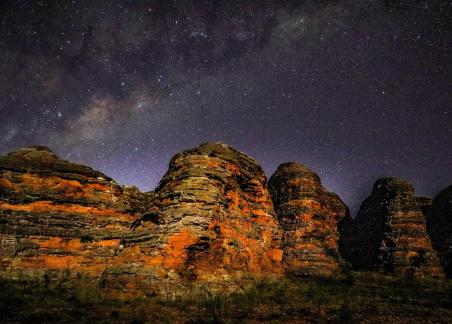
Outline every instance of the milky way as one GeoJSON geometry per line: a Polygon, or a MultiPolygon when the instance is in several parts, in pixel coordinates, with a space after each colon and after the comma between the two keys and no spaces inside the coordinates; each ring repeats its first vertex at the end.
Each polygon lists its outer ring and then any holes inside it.
{"type": "Polygon", "coordinates": [[[0,62],[0,153],[4,154],[19,147],[34,144],[47,145],[64,158],[86,164],[102,171],[123,184],[134,184],[145,190],[153,189],[166,170],[169,159],[177,152],[208,141],[226,142],[258,159],[269,176],[281,162],[297,160],[309,166],[319,174],[327,188],[338,193],[354,210],[369,192],[374,181],[381,176],[397,176],[413,182],[419,194],[432,196],[452,181],[452,1],[171,1],[91,1],[1,1],[0,62]]]}

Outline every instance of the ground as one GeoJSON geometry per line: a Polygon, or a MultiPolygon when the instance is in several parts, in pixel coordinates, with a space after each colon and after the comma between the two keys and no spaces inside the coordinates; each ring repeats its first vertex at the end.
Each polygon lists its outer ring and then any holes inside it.
{"type": "Polygon", "coordinates": [[[293,323],[316,322],[348,322],[427,323],[450,323],[452,319],[452,281],[433,279],[414,280],[407,278],[399,279],[372,273],[353,273],[344,280],[330,280],[306,278],[290,278],[277,281],[262,281],[240,293],[227,296],[221,293],[212,295],[202,290],[192,290],[183,297],[173,299],[168,296],[150,296],[143,298],[123,300],[111,299],[87,280],[82,279],[75,285],[69,282],[43,287],[33,286],[29,283],[16,283],[2,282],[0,293],[0,312],[3,322],[101,322],[156,323],[160,322],[193,323],[227,323],[288,322],[293,323]]]}

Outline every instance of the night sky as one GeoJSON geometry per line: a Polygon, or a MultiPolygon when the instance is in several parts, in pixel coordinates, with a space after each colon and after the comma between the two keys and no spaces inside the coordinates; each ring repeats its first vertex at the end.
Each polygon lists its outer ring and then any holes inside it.
{"type": "Polygon", "coordinates": [[[0,155],[26,145],[39,144],[48,146],[65,159],[80,162],[102,171],[122,184],[135,185],[146,191],[154,188],[166,170],[169,160],[175,153],[208,141],[223,141],[258,159],[269,177],[280,163],[297,159],[317,172],[328,189],[337,192],[354,211],[368,194],[374,181],[381,176],[397,176],[413,182],[419,195],[433,195],[452,182],[452,1],[384,1],[380,0],[332,1],[169,1],[14,1],[2,0],[0,6],[0,155]]]}

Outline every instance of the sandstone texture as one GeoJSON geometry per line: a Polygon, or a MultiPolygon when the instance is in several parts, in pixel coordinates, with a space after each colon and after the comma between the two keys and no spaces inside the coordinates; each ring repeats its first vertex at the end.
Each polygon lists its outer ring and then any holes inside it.
{"type": "Polygon", "coordinates": [[[452,277],[452,186],[449,186],[440,192],[434,199],[431,208],[427,208],[427,217],[429,230],[432,240],[440,255],[444,269],[448,277],[452,277]]]}
{"type": "Polygon", "coordinates": [[[146,207],[145,196],[133,187],[122,187],[103,174],[88,167],[62,160],[46,147],[34,146],[16,151],[0,158],[0,270],[3,277],[19,279],[26,277],[56,279],[60,276],[84,275],[100,276],[108,266],[109,260],[119,252],[120,246],[132,223],[146,207]]]}
{"type": "Polygon", "coordinates": [[[14,279],[59,280],[86,275],[97,280],[105,290],[118,295],[135,295],[183,292],[188,285],[211,286],[219,285],[221,289],[234,289],[253,279],[282,274],[282,231],[274,212],[264,172],[254,159],[224,144],[210,143],[178,154],[171,160],[169,169],[154,192],[144,193],[133,187],[122,187],[105,175],[88,167],[62,160],[47,148],[40,146],[28,147],[0,158],[0,271],[2,278],[14,279]]]}
{"type": "Polygon", "coordinates": [[[279,166],[269,180],[269,188],[273,201],[275,210],[284,232],[283,243],[283,261],[286,272],[295,275],[326,276],[334,276],[341,273],[341,259],[338,252],[338,241],[339,237],[338,222],[348,214],[348,208],[336,194],[329,192],[323,187],[317,174],[301,164],[297,163],[286,163],[279,166]]]}
{"type": "Polygon", "coordinates": [[[425,213],[429,215],[429,227],[447,268],[450,258],[451,189],[447,188],[434,199],[415,197],[412,185],[400,180],[389,178],[380,179],[375,185],[372,194],[363,204],[356,220],[351,219],[346,206],[337,195],[326,190],[315,173],[299,163],[287,163],[280,165],[267,184],[267,179],[257,161],[243,153],[221,143],[207,143],[174,155],[168,169],[155,191],[143,193],[136,188],[122,186],[102,173],[82,165],[62,160],[49,149],[42,146],[27,147],[0,157],[0,279],[56,282],[86,278],[96,281],[107,295],[122,297],[159,294],[175,296],[194,288],[228,292],[242,289],[257,279],[289,275],[332,277],[341,275],[344,263],[337,250],[357,269],[376,269],[396,274],[443,276],[439,260],[427,235],[425,213]]]}
{"type": "Polygon", "coordinates": [[[376,270],[395,275],[444,277],[439,259],[428,235],[426,225],[426,218],[422,210],[431,205],[431,200],[427,198],[414,196],[414,189],[411,184],[402,180],[393,178],[382,178],[375,182],[371,195],[363,202],[355,220],[348,217],[341,224],[341,237],[340,248],[342,256],[357,269],[366,270],[376,270]]]}
{"type": "Polygon", "coordinates": [[[208,143],[175,155],[170,162],[169,169],[154,192],[151,207],[134,226],[135,238],[125,240],[125,246],[120,256],[115,260],[116,265],[107,272],[108,285],[113,286],[118,283],[132,292],[151,287],[159,292],[167,290],[181,290],[186,283],[199,284],[207,286],[220,285],[219,289],[228,289],[235,288],[247,280],[280,274],[282,253],[281,246],[282,232],[273,210],[271,199],[266,186],[266,178],[262,169],[254,159],[224,144],[208,143]]]}

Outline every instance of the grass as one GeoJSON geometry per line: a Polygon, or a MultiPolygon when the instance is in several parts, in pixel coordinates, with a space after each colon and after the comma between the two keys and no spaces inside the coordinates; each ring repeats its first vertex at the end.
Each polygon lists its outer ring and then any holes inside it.
{"type": "Polygon", "coordinates": [[[75,284],[68,282],[51,287],[34,286],[27,283],[22,285],[3,282],[0,287],[0,311],[2,322],[44,322],[155,323],[177,322],[190,323],[295,322],[301,321],[342,323],[368,321],[375,322],[442,322],[447,323],[452,321],[452,281],[428,279],[420,281],[393,278],[371,273],[353,273],[353,280],[335,280],[299,278],[291,278],[275,281],[261,281],[240,293],[212,295],[202,289],[188,291],[186,295],[175,300],[168,300],[157,296],[124,300],[107,299],[101,289],[97,288],[96,284],[82,278],[75,284]]]}

